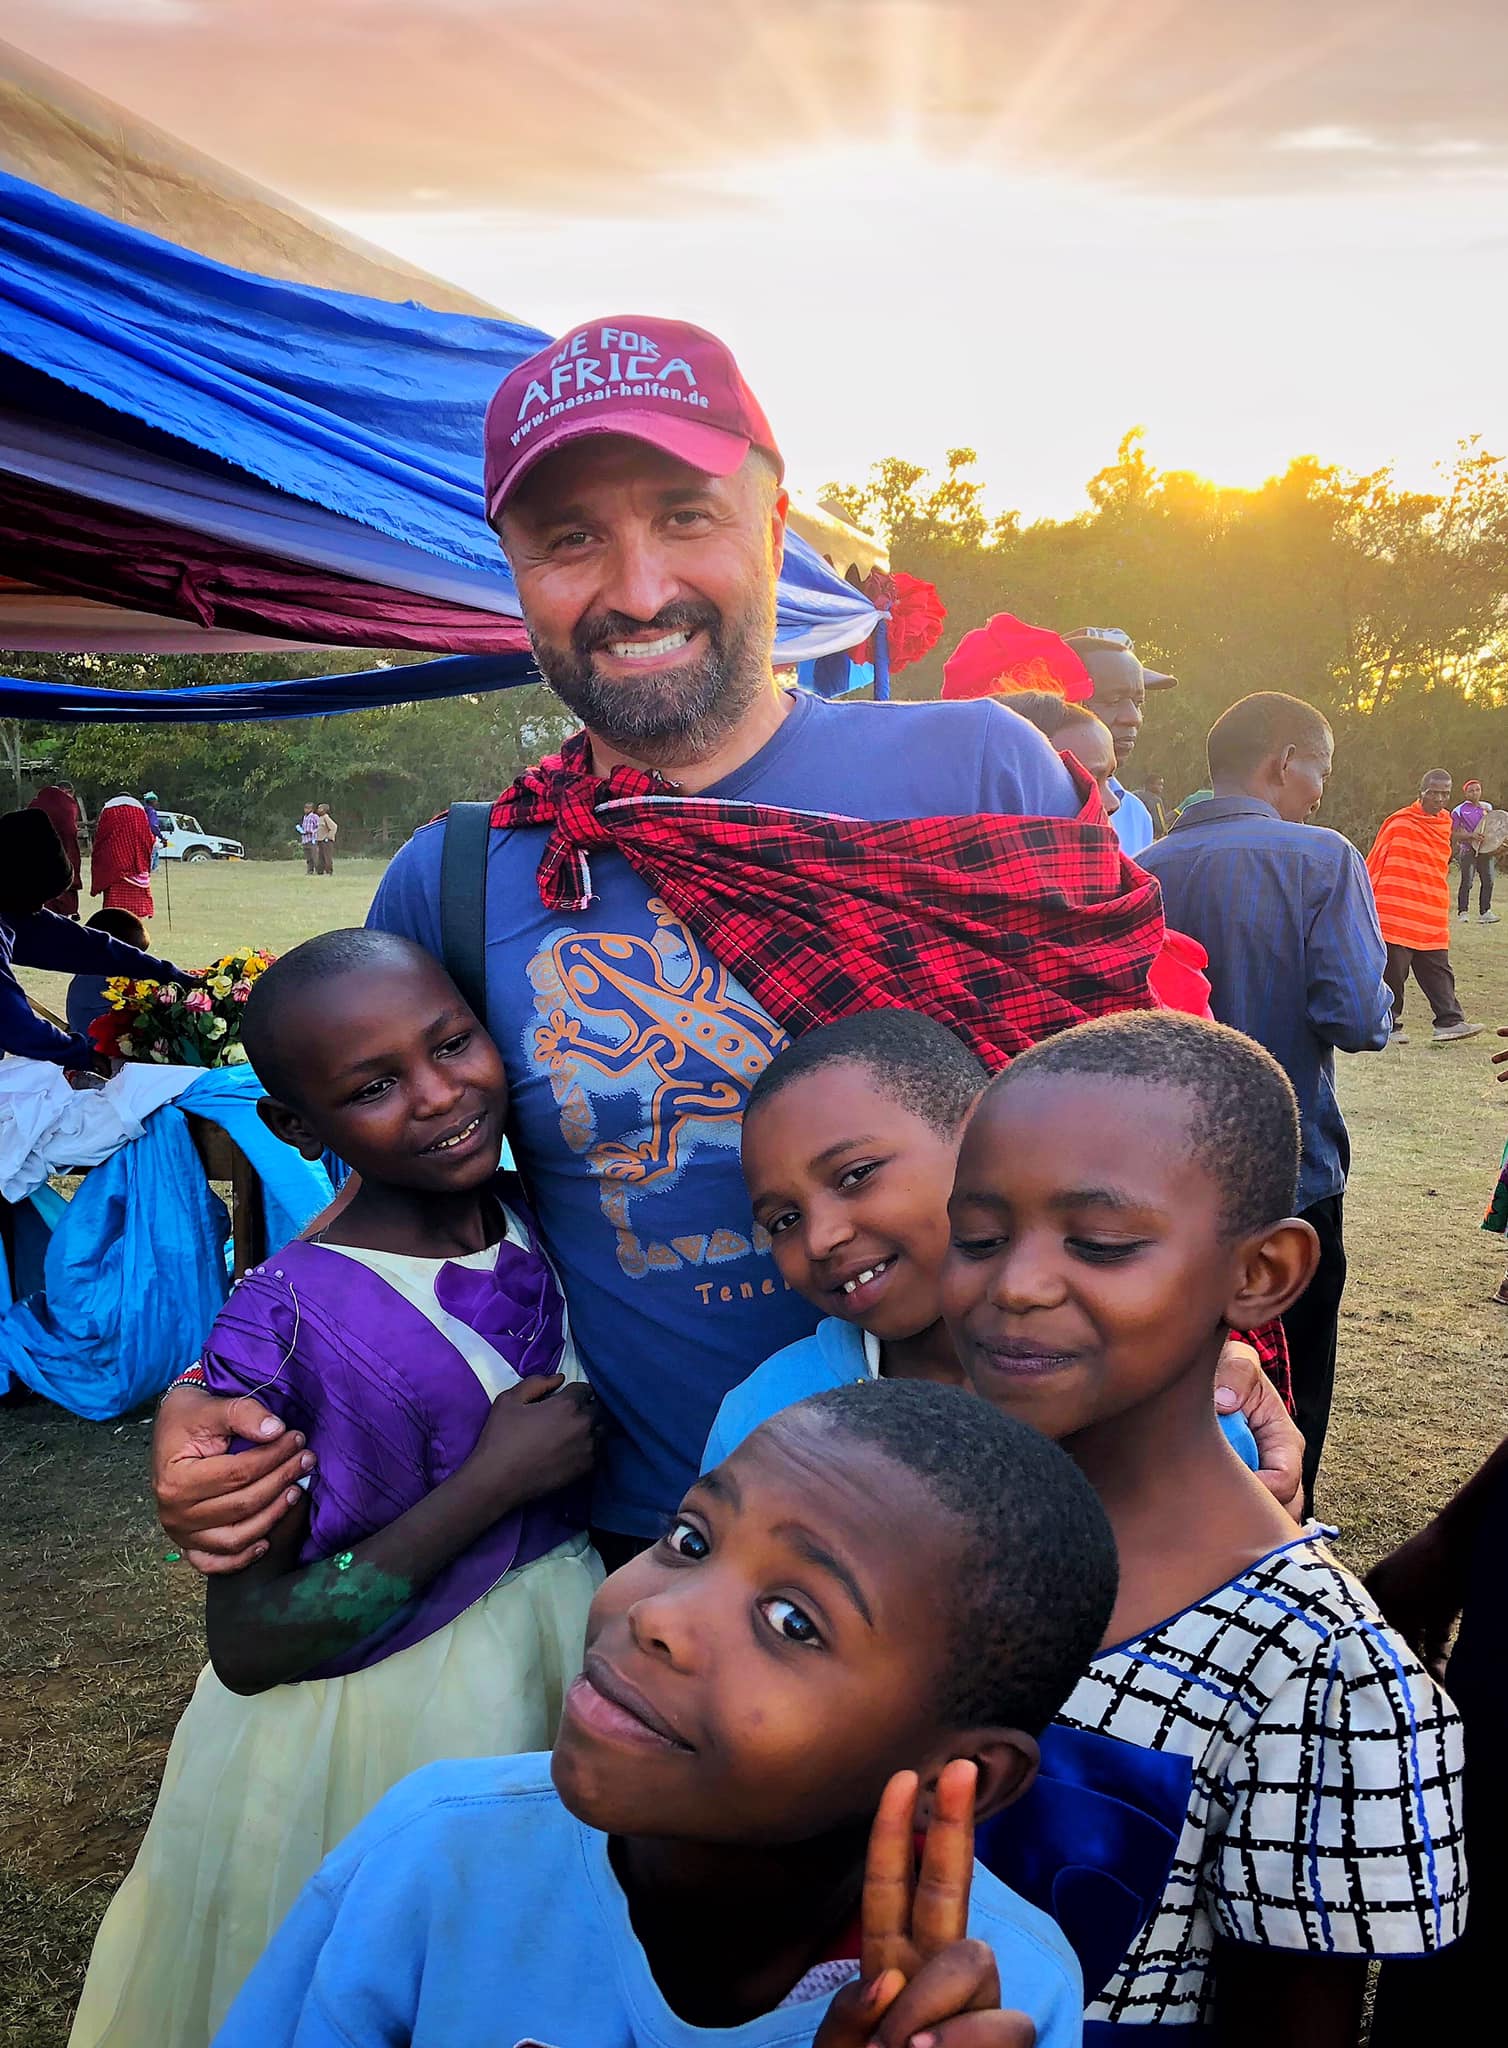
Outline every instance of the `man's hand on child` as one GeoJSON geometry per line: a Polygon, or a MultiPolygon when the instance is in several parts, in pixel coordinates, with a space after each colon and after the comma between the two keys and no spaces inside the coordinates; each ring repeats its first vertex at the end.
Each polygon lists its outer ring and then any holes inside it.
{"type": "Polygon", "coordinates": [[[153,1485],[159,1518],[167,1535],[193,1566],[206,1575],[239,1571],[267,1553],[266,1534],[301,1496],[296,1482],[315,1466],[315,1457],[301,1434],[291,1431],[251,1396],[226,1398],[187,1384],[170,1391],[160,1407],[153,1438],[153,1485]],[[228,1446],[239,1438],[256,1447],[232,1456],[228,1446]]]}
{"type": "Polygon", "coordinates": [[[941,1773],[919,1868],[914,1845],[919,1782],[914,1772],[899,1772],[886,1788],[871,1831],[863,1891],[860,1977],[837,1994],[814,2039],[813,2048],[1033,2048],[1036,2028],[1025,2014],[1001,2011],[999,1978],[992,1949],[967,1935],[969,1897],[974,1861],[974,1802],[978,1771],[970,1761],[954,1761],[941,1773]]]}
{"type": "Polygon", "coordinates": [[[475,1448],[466,1462],[499,1497],[514,1505],[539,1497],[587,1476],[593,1468],[606,1416],[589,1387],[579,1381],[568,1385],[559,1374],[529,1376],[496,1397],[475,1448]]]}
{"type": "Polygon", "coordinates": [[[1234,1334],[1226,1338],[1216,1369],[1215,1406],[1219,1414],[1242,1412],[1256,1442],[1260,1463],[1257,1476],[1296,1522],[1302,1518],[1304,1438],[1260,1364],[1254,1347],[1234,1334]]]}

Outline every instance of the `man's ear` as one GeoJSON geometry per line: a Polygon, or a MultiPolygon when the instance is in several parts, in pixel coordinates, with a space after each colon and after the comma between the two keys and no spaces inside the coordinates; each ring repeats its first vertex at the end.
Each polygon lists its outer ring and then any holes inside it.
{"type": "Polygon", "coordinates": [[[918,1828],[929,1823],[938,1779],[948,1763],[955,1760],[973,1761],[978,1774],[975,1807],[975,1821],[980,1824],[1022,1797],[1034,1781],[1041,1761],[1037,1740],[1022,1730],[996,1727],[955,1733],[921,1768],[917,1813],[918,1828]]]}
{"type": "Polygon", "coordinates": [[[276,1138],[292,1147],[308,1160],[320,1159],[326,1149],[323,1142],[311,1129],[298,1108],[270,1096],[264,1096],[257,1102],[257,1111],[263,1122],[276,1138]]]}
{"type": "Polygon", "coordinates": [[[1292,1216],[1247,1239],[1240,1249],[1237,1285],[1224,1316],[1229,1328],[1239,1331],[1255,1329],[1281,1316],[1300,1298],[1314,1276],[1320,1257],[1319,1240],[1312,1224],[1292,1216]]]}
{"type": "Polygon", "coordinates": [[[783,565],[789,510],[789,493],[781,486],[775,492],[770,511],[772,558],[777,570],[783,565]]]}

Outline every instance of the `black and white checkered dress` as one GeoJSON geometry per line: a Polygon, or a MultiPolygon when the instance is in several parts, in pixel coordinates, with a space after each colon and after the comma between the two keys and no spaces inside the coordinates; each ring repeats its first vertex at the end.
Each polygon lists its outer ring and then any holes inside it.
{"type": "Polygon", "coordinates": [[[1162,1902],[1087,2018],[1094,2021],[1174,2027],[1209,2022],[1214,1944],[1219,1936],[1258,1946],[1352,1957],[1417,1954],[1441,1948],[1460,1933],[1467,1901],[1460,1800],[1461,1734],[1455,1710],[1321,1540],[1328,1531],[1311,1530],[1159,1627],[1097,1656],[1059,1717],[1068,1724],[1191,1758],[1193,1777],[1182,1838],[1162,1902]]]}

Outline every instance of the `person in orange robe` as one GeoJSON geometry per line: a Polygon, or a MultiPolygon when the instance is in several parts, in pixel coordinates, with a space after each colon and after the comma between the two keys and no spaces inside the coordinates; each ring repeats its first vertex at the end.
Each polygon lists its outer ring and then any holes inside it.
{"type": "Polygon", "coordinates": [[[1408,1042],[1402,1027],[1405,983],[1411,970],[1434,1015],[1434,1042],[1447,1042],[1476,1036],[1484,1027],[1467,1021],[1457,996],[1450,956],[1451,775],[1439,768],[1423,777],[1418,801],[1384,819],[1367,859],[1388,959],[1384,977],[1393,999],[1392,1043],[1408,1042]]]}

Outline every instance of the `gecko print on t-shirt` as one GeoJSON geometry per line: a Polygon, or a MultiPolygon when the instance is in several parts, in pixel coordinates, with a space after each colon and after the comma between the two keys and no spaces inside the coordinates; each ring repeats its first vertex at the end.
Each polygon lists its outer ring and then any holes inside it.
{"type": "Polygon", "coordinates": [[[715,1266],[768,1248],[767,1237],[756,1248],[742,1202],[737,1215],[706,1217],[704,1227],[670,1240],[655,1235],[654,1192],[678,1182],[701,1147],[738,1149],[741,1117],[749,1090],[786,1042],[785,1034],[659,900],[647,904],[656,926],[653,937],[566,928],[551,937],[528,965],[538,1019],[526,1028],[527,1056],[548,1074],[565,1144],[585,1159],[598,1184],[602,1214],[615,1234],[617,1262],[630,1279],[687,1266],[715,1266]]]}

